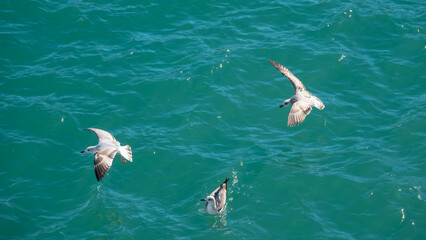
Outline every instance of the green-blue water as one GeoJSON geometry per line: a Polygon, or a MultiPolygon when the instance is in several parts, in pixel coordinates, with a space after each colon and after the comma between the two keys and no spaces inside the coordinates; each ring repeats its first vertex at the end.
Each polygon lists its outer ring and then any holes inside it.
{"type": "Polygon", "coordinates": [[[0,163],[0,239],[344,239],[426,239],[426,110],[426,5],[424,1],[260,1],[161,1],[149,3],[145,1],[13,1],[5,0],[0,3],[0,128],[2,159],[0,163]],[[112,167],[101,183],[97,183],[93,167],[93,156],[79,152],[97,141],[93,133],[81,131],[89,126],[111,131],[122,144],[132,145],[134,163],[122,164],[117,155],[112,167]],[[268,57],[289,68],[326,106],[324,110],[314,109],[301,125],[291,128],[286,126],[289,107],[279,109],[279,105],[294,93],[291,84],[267,61],[268,57]],[[205,214],[201,200],[226,178],[231,176],[226,210],[220,217],[205,214]]]}

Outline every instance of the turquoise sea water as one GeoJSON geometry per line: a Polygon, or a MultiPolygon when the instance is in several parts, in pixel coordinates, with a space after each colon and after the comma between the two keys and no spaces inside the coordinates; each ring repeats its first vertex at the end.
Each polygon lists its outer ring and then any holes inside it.
{"type": "Polygon", "coordinates": [[[426,5],[424,1],[223,1],[92,1],[5,1],[0,2],[0,149],[2,153],[0,164],[0,239],[353,239],[426,239],[426,110],[426,5]],[[89,126],[111,131],[122,144],[132,145],[134,163],[122,164],[117,157],[102,182],[97,183],[93,167],[93,156],[79,152],[97,141],[93,133],[81,131],[89,126]],[[314,109],[301,125],[291,128],[286,126],[289,107],[279,109],[279,104],[294,93],[291,84],[267,61],[268,57],[289,68],[326,106],[324,110],[314,109]],[[226,210],[219,217],[205,214],[201,200],[226,178],[230,177],[226,210]]]}

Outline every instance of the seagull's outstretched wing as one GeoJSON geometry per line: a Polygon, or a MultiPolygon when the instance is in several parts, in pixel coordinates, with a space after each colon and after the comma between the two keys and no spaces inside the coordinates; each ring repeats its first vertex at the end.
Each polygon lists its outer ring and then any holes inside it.
{"type": "Polygon", "coordinates": [[[224,182],[216,189],[210,195],[214,197],[216,201],[216,205],[218,212],[222,211],[223,208],[226,202],[227,184],[230,178],[226,178],[224,182]]]}
{"type": "Polygon", "coordinates": [[[105,131],[100,129],[92,128],[87,128],[85,130],[94,132],[98,138],[99,143],[106,141],[115,141],[115,139],[113,135],[108,132],[105,131]]]}
{"type": "Polygon", "coordinates": [[[298,101],[293,104],[288,117],[288,126],[292,127],[294,125],[302,123],[307,115],[311,112],[312,108],[312,106],[308,103],[304,101],[298,101]]]}
{"type": "Polygon", "coordinates": [[[96,177],[98,181],[102,180],[102,179],[112,165],[113,159],[118,151],[117,149],[111,148],[102,148],[104,149],[100,149],[95,153],[94,158],[94,165],[96,177]]]}
{"type": "Polygon", "coordinates": [[[272,65],[276,68],[285,76],[289,79],[293,86],[295,91],[295,93],[306,90],[305,87],[301,81],[296,77],[286,68],[280,64],[272,60],[268,59],[272,65]]]}

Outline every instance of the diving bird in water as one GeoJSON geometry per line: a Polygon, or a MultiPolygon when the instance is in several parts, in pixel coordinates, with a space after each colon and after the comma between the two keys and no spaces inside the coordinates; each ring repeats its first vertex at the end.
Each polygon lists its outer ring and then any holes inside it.
{"type": "Polygon", "coordinates": [[[202,201],[206,201],[205,210],[207,213],[211,214],[215,214],[220,213],[223,209],[226,202],[227,184],[228,180],[230,180],[230,178],[226,178],[224,182],[210,194],[210,195],[203,199],[200,200],[202,201]]]}
{"type": "Polygon", "coordinates": [[[305,118],[311,111],[313,106],[321,110],[325,108],[325,107],[321,100],[307,91],[305,87],[301,81],[296,77],[286,68],[280,64],[274,61],[269,59],[270,63],[281,72],[284,76],[288,78],[294,87],[295,93],[291,98],[285,100],[281,106],[280,104],[280,108],[287,105],[292,105],[288,118],[288,126],[292,127],[297,124],[297,125],[303,122],[305,118]]]}
{"type": "Polygon", "coordinates": [[[86,152],[94,154],[94,166],[96,177],[98,181],[102,180],[102,179],[107,172],[111,166],[116,153],[119,153],[121,161],[126,164],[126,159],[132,163],[132,153],[130,145],[121,146],[119,142],[110,133],[100,129],[92,128],[88,128],[87,131],[91,131],[96,134],[99,143],[95,146],[90,146],[85,149],[80,153],[85,153],[86,152]]]}

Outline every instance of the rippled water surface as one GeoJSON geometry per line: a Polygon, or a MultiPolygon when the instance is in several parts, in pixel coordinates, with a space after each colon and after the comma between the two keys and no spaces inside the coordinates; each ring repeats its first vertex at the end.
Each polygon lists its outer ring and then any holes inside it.
{"type": "Polygon", "coordinates": [[[0,2],[0,147],[2,154],[0,165],[0,239],[400,239],[426,239],[426,129],[425,125],[426,113],[426,4],[422,1],[268,1],[159,1],[149,3],[145,1],[5,1],[0,2]],[[132,145],[134,163],[122,164],[117,157],[103,181],[97,183],[93,168],[93,156],[79,152],[97,141],[93,133],[81,131],[89,126],[108,130],[123,144],[132,145]],[[291,84],[267,60],[272,59],[289,68],[326,106],[324,110],[314,109],[301,125],[292,128],[285,126],[290,107],[278,108],[282,101],[294,94],[291,84]],[[201,200],[226,178],[230,177],[226,210],[219,217],[205,214],[201,200]]]}

